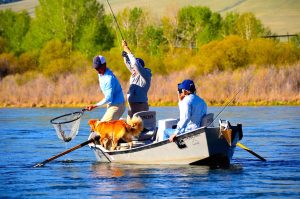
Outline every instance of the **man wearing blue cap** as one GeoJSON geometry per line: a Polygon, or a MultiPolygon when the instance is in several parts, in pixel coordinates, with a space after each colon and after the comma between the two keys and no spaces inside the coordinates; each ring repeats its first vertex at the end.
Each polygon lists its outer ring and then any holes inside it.
{"type": "Polygon", "coordinates": [[[124,58],[124,63],[131,73],[129,90],[127,94],[127,98],[129,106],[128,110],[128,114],[131,118],[136,112],[143,111],[147,111],[149,110],[148,99],[147,94],[150,87],[152,74],[150,69],[146,68],[143,60],[139,58],[135,58],[128,46],[125,40],[123,40],[122,43],[123,50],[122,55],[124,58]]]}
{"type": "Polygon", "coordinates": [[[101,120],[102,121],[106,121],[117,120],[121,117],[125,110],[125,100],[123,95],[122,88],[118,80],[111,70],[110,69],[106,67],[106,61],[104,57],[100,55],[94,57],[93,61],[93,65],[94,69],[98,72],[98,75],[100,87],[101,90],[104,95],[104,98],[96,104],[94,105],[89,105],[85,108],[89,111],[90,111],[99,106],[101,106],[107,104],[107,109],[104,115],[101,120]]]}
{"type": "Polygon", "coordinates": [[[206,115],[207,111],[207,105],[205,101],[203,99],[196,95],[196,89],[193,81],[188,79],[184,81],[180,84],[178,84],[178,97],[179,101],[178,106],[179,104],[180,119],[177,125],[176,129],[166,129],[164,133],[164,140],[168,138],[172,143],[177,134],[178,135],[184,133],[184,132],[193,130],[200,127],[201,122],[202,118],[206,115]]]}

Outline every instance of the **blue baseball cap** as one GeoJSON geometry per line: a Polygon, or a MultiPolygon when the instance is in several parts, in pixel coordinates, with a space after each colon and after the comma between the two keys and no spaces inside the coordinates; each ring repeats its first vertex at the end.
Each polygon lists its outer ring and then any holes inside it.
{"type": "Polygon", "coordinates": [[[195,87],[195,85],[193,81],[189,79],[185,80],[182,82],[180,87],[185,90],[187,90],[193,92],[196,90],[195,87]]]}
{"type": "Polygon", "coordinates": [[[140,63],[139,64],[143,67],[145,67],[144,61],[140,58],[136,58],[136,61],[140,63]]]}
{"type": "Polygon", "coordinates": [[[103,57],[105,56],[99,55],[97,56],[95,56],[93,60],[93,68],[97,69],[103,66],[103,64],[107,63],[106,62],[105,58],[103,57]]]}

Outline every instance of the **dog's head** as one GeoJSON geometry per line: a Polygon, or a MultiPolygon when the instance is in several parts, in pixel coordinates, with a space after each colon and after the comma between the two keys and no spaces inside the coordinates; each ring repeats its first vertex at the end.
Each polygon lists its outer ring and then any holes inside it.
{"type": "Polygon", "coordinates": [[[99,120],[95,119],[90,119],[88,122],[89,125],[91,129],[90,130],[91,132],[95,132],[97,123],[99,120]]]}
{"type": "Polygon", "coordinates": [[[133,116],[131,119],[128,115],[127,120],[127,125],[128,123],[131,127],[131,132],[134,136],[138,136],[140,134],[144,127],[143,126],[143,122],[141,118],[142,117],[137,116],[133,116]]]}

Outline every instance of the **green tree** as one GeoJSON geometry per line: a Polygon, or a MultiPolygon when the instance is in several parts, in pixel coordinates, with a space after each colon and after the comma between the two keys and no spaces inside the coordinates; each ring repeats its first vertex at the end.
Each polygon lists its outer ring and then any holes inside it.
{"type": "Polygon", "coordinates": [[[200,46],[207,43],[220,37],[222,26],[222,18],[220,14],[218,13],[212,13],[208,22],[205,26],[202,32],[200,32],[197,36],[197,46],[200,46]]]}
{"type": "Polygon", "coordinates": [[[177,18],[176,18],[173,20],[167,17],[163,17],[161,20],[163,35],[165,39],[169,49],[172,50],[177,46],[177,29],[178,31],[177,22],[177,18]]]}
{"type": "Polygon", "coordinates": [[[108,21],[107,16],[104,16],[105,20],[101,20],[99,24],[99,22],[91,23],[90,24],[85,26],[85,28],[81,30],[80,35],[76,41],[75,45],[77,49],[90,57],[94,56],[96,54],[100,51],[103,51],[111,49],[114,45],[114,37],[113,30],[107,22],[108,21]]]}
{"type": "Polygon", "coordinates": [[[0,36],[3,42],[3,40],[7,41],[5,43],[7,51],[13,52],[17,54],[21,53],[22,52],[21,45],[25,35],[29,29],[30,22],[30,18],[27,12],[25,11],[18,13],[16,13],[10,10],[0,10],[0,36]]]}
{"type": "Polygon", "coordinates": [[[26,49],[30,49],[34,48],[41,49],[46,42],[52,39],[58,39],[64,42],[70,43],[73,49],[77,49],[89,56],[98,51],[110,49],[107,46],[112,46],[113,37],[109,31],[105,22],[103,5],[101,5],[95,0],[78,0],[74,1],[70,0],[66,0],[62,1],[58,0],[39,0],[39,5],[36,9],[36,16],[31,25],[30,31],[26,36],[26,42],[24,42],[24,46],[26,49]]]}
{"type": "Polygon", "coordinates": [[[191,48],[195,46],[197,41],[196,40],[197,36],[203,32],[207,24],[209,24],[209,23],[212,13],[209,8],[205,7],[196,7],[188,6],[190,7],[185,7],[178,11],[178,36],[183,45],[185,45],[191,48]]]}
{"type": "MultiPolygon", "coordinates": [[[[125,8],[122,13],[121,11],[118,15],[118,21],[120,24],[121,29],[122,27],[122,31],[124,34],[124,36],[129,45],[133,48],[139,48],[141,44],[140,43],[143,32],[148,23],[147,18],[148,15],[144,12],[142,8],[138,8],[136,7],[132,9],[125,8]]],[[[117,30],[117,27],[114,29],[117,30]]]]}
{"type": "Polygon", "coordinates": [[[223,20],[222,25],[222,32],[221,30],[222,37],[224,37],[230,35],[236,35],[238,33],[236,25],[239,18],[239,14],[235,12],[230,12],[228,13],[227,13],[223,20]]]}
{"type": "Polygon", "coordinates": [[[6,51],[7,51],[7,40],[4,38],[0,36],[0,54],[6,51]]]}
{"type": "Polygon", "coordinates": [[[163,31],[161,27],[160,27],[152,25],[146,27],[143,33],[141,40],[142,41],[140,47],[144,50],[152,55],[156,55],[159,54],[162,47],[165,42],[165,40],[163,36],[163,31]],[[161,49],[160,47],[161,45],[161,49]]]}

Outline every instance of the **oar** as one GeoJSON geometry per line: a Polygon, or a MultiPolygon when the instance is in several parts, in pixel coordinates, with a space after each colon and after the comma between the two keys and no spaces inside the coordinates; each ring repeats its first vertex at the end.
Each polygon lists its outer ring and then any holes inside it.
{"type": "Polygon", "coordinates": [[[262,157],[253,151],[249,149],[249,148],[238,142],[236,145],[240,147],[250,153],[258,158],[263,161],[266,161],[266,159],[262,157]]]}
{"type": "Polygon", "coordinates": [[[45,165],[47,163],[55,159],[57,159],[57,158],[69,153],[86,145],[90,143],[96,141],[94,140],[99,140],[100,136],[96,135],[98,136],[95,136],[95,137],[88,140],[80,144],[76,145],[76,146],[65,151],[44,161],[33,166],[34,167],[41,167],[45,165]]]}

